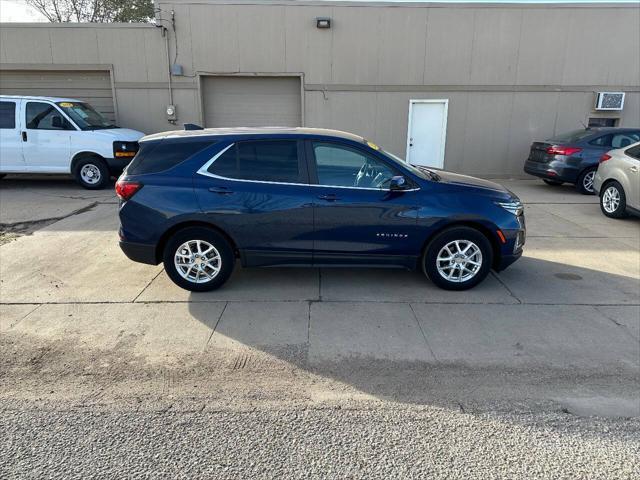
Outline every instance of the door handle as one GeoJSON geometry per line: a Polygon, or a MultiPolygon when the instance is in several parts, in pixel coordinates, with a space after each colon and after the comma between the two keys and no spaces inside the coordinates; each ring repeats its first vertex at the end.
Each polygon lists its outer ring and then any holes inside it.
{"type": "Polygon", "coordinates": [[[634,166],[631,166],[630,169],[630,171],[635,173],[638,172],[638,167],[634,166]]]}
{"type": "Polygon", "coordinates": [[[234,192],[225,187],[210,187],[208,190],[211,192],[221,194],[223,195],[227,194],[231,194],[234,192]]]}
{"type": "Polygon", "coordinates": [[[335,201],[340,199],[334,194],[324,194],[318,196],[319,199],[329,201],[335,201]]]}
{"type": "Polygon", "coordinates": [[[26,131],[22,131],[21,137],[22,135],[22,140],[23,142],[27,142],[27,133],[26,131]]]}

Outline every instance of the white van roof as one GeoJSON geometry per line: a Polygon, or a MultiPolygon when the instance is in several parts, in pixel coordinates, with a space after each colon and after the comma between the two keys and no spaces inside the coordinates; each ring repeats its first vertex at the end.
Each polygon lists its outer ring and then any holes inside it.
{"type": "Polygon", "coordinates": [[[62,102],[66,101],[71,102],[82,103],[82,101],[77,99],[56,97],[36,96],[14,95],[0,95],[0,99],[12,99],[19,100],[17,99],[36,100],[41,100],[55,102],[62,102]]]}

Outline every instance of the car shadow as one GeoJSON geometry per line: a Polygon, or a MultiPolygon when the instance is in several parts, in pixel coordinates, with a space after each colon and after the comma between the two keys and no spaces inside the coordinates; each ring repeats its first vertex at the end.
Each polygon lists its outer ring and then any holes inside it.
{"type": "MultiPolygon", "coordinates": [[[[216,292],[189,295],[188,314],[213,330],[204,353],[228,358],[231,370],[243,365],[274,363],[284,365],[309,377],[309,395],[313,396],[319,384],[336,396],[358,396],[396,402],[481,410],[509,405],[562,405],[562,400],[595,396],[633,398],[638,393],[635,386],[640,367],[639,325],[640,321],[640,284],[633,272],[619,274],[532,258],[524,258],[507,271],[490,276],[488,284],[477,289],[492,300],[488,302],[471,292],[442,292],[416,272],[384,270],[318,270],[318,276],[335,285],[321,284],[317,298],[302,300],[241,300],[229,290],[243,289],[241,276],[216,292]],[[365,287],[385,277],[411,291],[405,295],[385,284],[387,290],[374,288],[374,299],[365,287]],[[222,315],[210,302],[223,302],[222,315]],[[347,283],[360,283],[349,291],[347,283]],[[326,272],[336,274],[330,281],[326,272]]],[[[297,281],[279,273],[273,276],[280,290],[295,289],[297,281]]],[[[240,275],[251,275],[253,268],[240,275]]]]}

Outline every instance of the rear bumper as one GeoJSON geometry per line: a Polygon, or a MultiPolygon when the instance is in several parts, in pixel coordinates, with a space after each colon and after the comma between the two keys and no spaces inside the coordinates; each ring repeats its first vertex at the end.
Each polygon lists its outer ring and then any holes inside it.
{"type": "Polygon", "coordinates": [[[574,167],[558,161],[553,161],[548,163],[542,162],[537,162],[526,160],[524,167],[524,171],[529,174],[540,178],[561,181],[571,183],[575,183],[579,171],[578,167],[574,167]]]}
{"type": "Polygon", "coordinates": [[[142,244],[124,241],[120,240],[119,244],[121,249],[128,258],[136,262],[153,265],[157,265],[158,263],[156,256],[156,249],[155,245],[142,244]]]}

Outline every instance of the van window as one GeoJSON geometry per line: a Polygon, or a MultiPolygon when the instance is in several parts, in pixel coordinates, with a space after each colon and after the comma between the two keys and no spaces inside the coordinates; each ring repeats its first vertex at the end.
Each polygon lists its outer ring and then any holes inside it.
{"type": "Polygon", "coordinates": [[[64,118],[61,112],[54,106],[48,103],[34,102],[28,102],[26,106],[26,129],[51,130],[73,130],[73,128],[69,121],[64,118]]]}
{"type": "Polygon", "coordinates": [[[2,101],[0,104],[0,129],[15,129],[15,117],[16,103],[12,102],[2,101]]]}
{"type": "Polygon", "coordinates": [[[300,183],[300,177],[297,142],[293,140],[267,140],[265,141],[246,141],[235,144],[216,160],[208,169],[209,173],[228,178],[246,180],[288,183],[300,183]]]}
{"type": "Polygon", "coordinates": [[[142,142],[136,155],[127,168],[127,174],[132,175],[137,175],[162,172],[177,165],[200,151],[215,143],[212,139],[194,141],[190,139],[180,141],[178,140],[165,143],[166,140],[142,142]]]}

